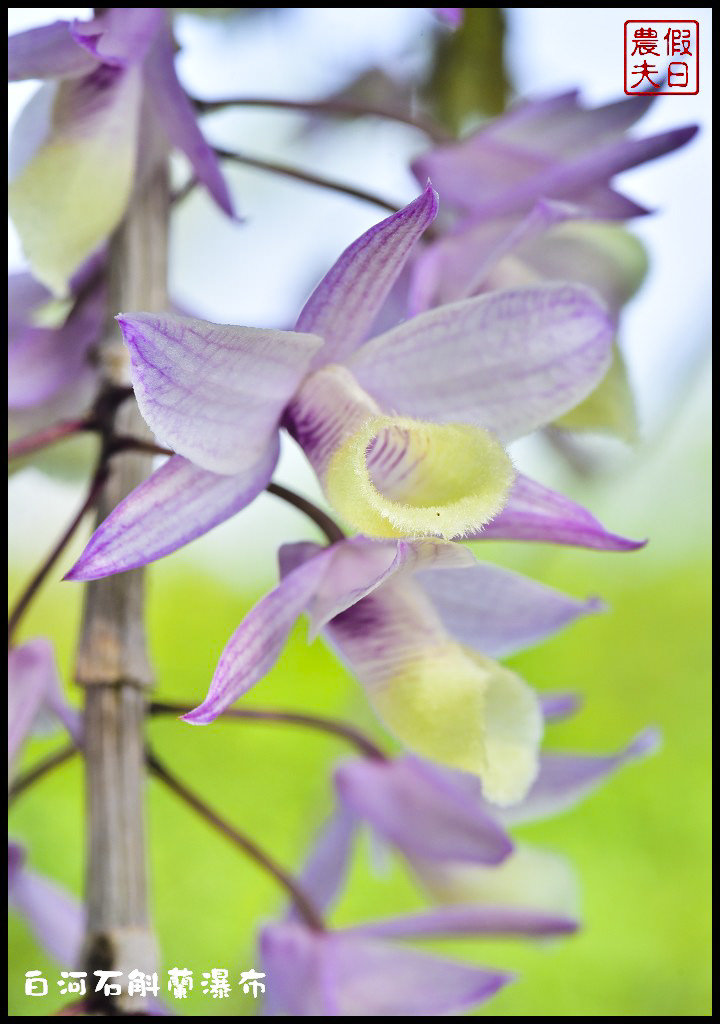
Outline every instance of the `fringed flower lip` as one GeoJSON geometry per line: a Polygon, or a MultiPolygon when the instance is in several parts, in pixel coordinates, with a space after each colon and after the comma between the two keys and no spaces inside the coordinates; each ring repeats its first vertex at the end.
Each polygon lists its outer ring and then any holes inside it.
{"type": "Polygon", "coordinates": [[[131,355],[133,382],[140,409],[159,440],[177,453],[117,507],[96,532],[68,579],[88,580],[147,564],[198,537],[248,504],[269,482],[277,460],[279,427],[284,426],[302,446],[331,499],[354,528],[378,536],[474,536],[494,525],[505,535],[623,551],[640,545],[609,533],[582,508],[515,474],[502,446],[576,406],[606,372],[612,352],[612,325],[605,308],[590,288],[559,284],[495,293],[430,310],[368,341],[373,323],[423,231],[437,214],[437,197],[430,184],[415,201],[369,230],[349,246],[311,295],[293,331],[223,326],[171,315],[127,313],[118,318],[131,355]]]}

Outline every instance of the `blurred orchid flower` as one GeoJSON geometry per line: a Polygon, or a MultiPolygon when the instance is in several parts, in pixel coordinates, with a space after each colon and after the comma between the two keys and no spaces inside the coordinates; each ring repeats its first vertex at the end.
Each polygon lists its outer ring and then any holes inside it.
{"type": "Polygon", "coordinates": [[[24,917],[42,947],[54,958],[65,966],[78,963],[85,929],[85,912],[83,906],[69,893],[52,881],[28,868],[25,863],[27,853],[19,843],[8,841],[8,893],[9,905],[24,917]]]}
{"type": "Polygon", "coordinates": [[[34,275],[56,294],[66,294],[72,273],[105,241],[123,217],[137,172],[142,174],[148,161],[149,141],[157,131],[187,155],[197,176],[225,212],[233,216],[232,202],[214,153],[201,134],[191,104],[177,78],[174,65],[174,46],[168,23],[168,9],[154,8],[127,9],[107,8],[90,22],[58,22],[12,36],[9,41],[9,80],[42,79],[47,83],[31,98],[20,117],[12,139],[9,208],[34,275]]]}
{"type": "MultiPolygon", "coordinates": [[[[617,329],[621,307],[638,290],[648,267],[642,244],[618,222],[650,211],[612,189],[614,175],[685,146],[698,130],[692,125],[643,139],[628,139],[624,133],[650,108],[653,96],[636,96],[593,109],[581,107],[577,90],[540,100],[523,102],[460,142],[437,147],[417,159],[412,168],[421,182],[430,174],[451,209],[444,228],[414,263],[408,294],[409,314],[485,292],[558,280],[584,283],[603,297],[617,329]]],[[[615,346],[611,365],[602,381],[585,400],[558,421],[558,425],[577,430],[608,430],[628,441],[635,440],[637,428],[633,397],[620,350],[615,346]]]]}
{"type": "Polygon", "coordinates": [[[75,742],[79,744],[82,736],[81,717],[77,711],[68,705],[63,696],[52,647],[45,638],[38,637],[19,646],[10,648],[8,654],[8,766],[14,760],[26,738],[42,713],[49,713],[61,723],[75,742]]]}
{"type": "MultiPolygon", "coordinates": [[[[267,673],[279,655],[297,617],[309,613],[311,636],[321,630],[362,683],[377,714],[404,745],[430,759],[481,776],[487,797],[504,805],[522,799],[535,777],[543,720],[536,694],[515,674],[493,659],[531,645],[600,607],[596,600],[579,601],[499,567],[477,563],[465,547],[444,541],[381,541],[357,537],[324,548],[306,542],[280,548],[281,583],[249,612],[223,651],[204,703],[184,718],[193,724],[209,724],[267,673]],[[464,614],[455,614],[455,601],[463,603],[464,614]]],[[[506,850],[501,836],[498,849],[506,850]]]]}
{"type": "Polygon", "coordinates": [[[118,318],[131,354],[133,382],[140,410],[158,438],[178,452],[127,498],[99,528],[68,578],[84,581],[146,564],[177,549],[242,509],[268,484],[277,460],[280,423],[301,444],[333,505],[354,529],[373,536],[476,536],[492,522],[494,534],[620,550],[639,546],[609,533],[584,509],[516,474],[502,444],[535,429],[576,405],[606,372],[611,353],[612,326],[598,299],[582,286],[550,285],[481,296],[427,312],[366,342],[373,322],[423,230],[436,216],[436,196],[430,186],[413,203],[369,230],[347,249],[307,300],[294,332],[220,326],[170,315],[123,314],[118,318]]]}

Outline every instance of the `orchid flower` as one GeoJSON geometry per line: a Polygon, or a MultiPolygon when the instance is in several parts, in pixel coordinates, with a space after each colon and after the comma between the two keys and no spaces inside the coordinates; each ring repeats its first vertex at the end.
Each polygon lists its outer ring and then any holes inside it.
{"type": "Polygon", "coordinates": [[[8,891],[9,905],[24,917],[42,947],[52,956],[64,965],[77,963],[80,955],[85,925],[85,914],[82,905],[70,894],[53,882],[28,868],[25,863],[27,853],[19,843],[8,841],[8,891]]]}
{"type": "Polygon", "coordinates": [[[8,402],[9,436],[13,438],[32,433],[65,418],[77,418],[78,412],[89,408],[97,392],[97,370],[89,357],[105,326],[107,302],[106,286],[96,260],[89,260],[70,281],[70,300],[54,300],[50,292],[28,273],[15,273],[8,276],[8,402]]]}
{"type": "Polygon", "coordinates": [[[90,22],[58,22],[12,36],[9,41],[9,80],[42,79],[47,83],[32,97],[22,113],[13,137],[9,207],[35,277],[57,294],[66,294],[71,275],[108,237],[123,217],[137,173],[148,173],[153,139],[158,132],[187,155],[195,173],[227,214],[233,215],[232,202],[213,150],[202,137],[190,102],[179,83],[174,66],[174,46],[167,22],[167,8],[107,8],[90,22]]]}
{"type": "Polygon", "coordinates": [[[504,805],[523,798],[537,773],[537,753],[543,729],[538,698],[522,679],[493,659],[534,643],[600,607],[596,600],[580,601],[496,566],[477,563],[467,548],[444,541],[379,541],[359,536],[324,548],[306,542],[280,548],[281,583],[248,613],[223,652],[204,702],[184,718],[192,724],[209,724],[267,673],[279,654],[296,619],[304,612],[309,613],[311,636],[321,629],[364,686],[375,712],[405,746],[431,760],[481,776],[487,798],[504,805]]]}
{"type": "Polygon", "coordinates": [[[612,325],[599,300],[583,286],[549,285],[482,296],[424,313],[368,341],[364,340],[420,235],[437,213],[436,195],[429,186],[417,200],[366,232],[344,252],[305,304],[294,332],[222,326],[170,315],[123,314],[118,318],[130,351],[135,392],[141,412],[159,439],[177,453],[126,499],[99,528],[68,578],[86,581],[144,565],[191,541],[246,506],[269,482],[277,460],[280,423],[301,444],[334,507],[353,528],[374,536],[516,537],[624,551],[639,545],[608,533],[586,510],[516,473],[502,443],[529,432],[575,406],[603,376],[611,355],[612,325]]]}
{"type": "MultiPolygon", "coordinates": [[[[325,1016],[431,1015],[459,1012],[487,1000],[514,978],[509,973],[451,961],[397,944],[402,940],[469,937],[509,937],[540,938],[572,934],[578,925],[569,914],[496,904],[441,908],[340,929],[318,930],[306,924],[294,910],[284,920],[267,925],[260,933],[260,952],[267,981],[264,1010],[267,1015],[325,1016]]],[[[304,893],[318,910],[324,911],[334,902],[343,883],[351,855],[355,826],[352,816],[340,807],[322,830],[299,879],[304,893]]]]}
{"type": "MultiPolygon", "coordinates": [[[[412,167],[420,181],[430,174],[453,213],[434,241],[424,249],[413,265],[407,300],[410,314],[484,292],[555,280],[580,282],[596,289],[605,300],[617,328],[621,306],[639,289],[648,266],[642,245],[619,221],[650,212],[612,189],[611,180],[616,173],[664,155],[686,144],[697,131],[692,125],[641,140],[627,139],[623,133],[649,109],[653,96],[635,96],[594,109],[582,108],[575,91],[540,100],[521,103],[459,143],[440,146],[418,158],[412,167]]],[[[631,442],[637,431],[633,399],[620,350],[615,346],[611,367],[598,388],[574,410],[556,422],[569,429],[606,429],[631,442]]]]}

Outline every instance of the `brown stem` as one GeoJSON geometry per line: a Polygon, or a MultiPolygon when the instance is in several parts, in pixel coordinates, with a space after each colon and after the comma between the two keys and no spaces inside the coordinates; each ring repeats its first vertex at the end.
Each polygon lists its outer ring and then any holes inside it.
{"type": "Polygon", "coordinates": [[[94,429],[92,422],[86,418],[58,422],[32,434],[16,440],[8,444],[8,461],[36,452],[78,432],[94,429]]]}
{"type": "Polygon", "coordinates": [[[147,754],[147,761],[150,769],[158,778],[224,836],[238,846],[266,871],[274,877],[290,896],[295,906],[311,929],[318,931],[325,930],[321,916],[294,879],[249,837],[224,820],[197,795],[167,769],[152,752],[147,754]]]}
{"type": "Polygon", "coordinates": [[[293,491],[281,485],[270,483],[266,488],[267,492],[276,496],[297,508],[315,522],[325,535],[331,544],[345,539],[345,534],[332,518],[310,501],[293,491]]]}
{"type": "Polygon", "coordinates": [[[9,787],[8,794],[8,805],[12,804],[28,789],[43,778],[49,773],[69,760],[78,752],[78,748],[71,743],[45,758],[36,765],[17,776],[9,787]]]}
{"type": "Polygon", "coordinates": [[[233,107],[262,107],[341,116],[371,116],[396,121],[421,130],[437,143],[453,141],[453,137],[433,121],[421,115],[414,115],[400,110],[387,108],[376,105],[340,99],[317,101],[303,101],[272,98],[237,97],[217,100],[209,100],[193,99],[195,106],[199,113],[209,113],[233,107]]]}
{"type": "Polygon", "coordinates": [[[287,165],[254,157],[237,152],[215,147],[214,151],[219,158],[233,161],[241,164],[288,177],[303,182],[341,193],[363,201],[371,203],[393,213],[398,212],[399,206],[373,193],[351,186],[287,165]]]}
{"type": "Polygon", "coordinates": [[[95,505],[99,498],[108,474],[104,465],[100,465],[94,476],[86,497],[81,507],[65,531],[25,588],[10,614],[8,622],[8,643],[12,640],[16,630],[25,612],[51,570],[80,525],[86,513],[95,505]]]}
{"type": "MultiPolygon", "coordinates": [[[[337,736],[345,740],[357,748],[363,756],[377,760],[386,760],[386,756],[379,747],[359,730],[345,722],[330,717],[320,716],[300,712],[253,708],[251,709],[232,709],[224,712],[217,717],[247,721],[270,722],[301,725],[337,736]]],[[[165,702],[151,702],[148,709],[151,715],[173,714],[181,716],[194,710],[194,706],[165,702]]]]}

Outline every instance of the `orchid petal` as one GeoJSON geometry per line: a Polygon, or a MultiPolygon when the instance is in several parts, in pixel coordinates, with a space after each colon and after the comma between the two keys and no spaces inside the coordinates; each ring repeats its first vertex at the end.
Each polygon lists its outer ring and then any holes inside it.
{"type": "Polygon", "coordinates": [[[140,411],[160,440],[205,469],[220,474],[238,474],[257,462],[276,433],[284,409],[307,370],[310,361],[323,342],[317,336],[293,332],[217,325],[185,317],[139,313],[119,315],[118,320],[130,350],[132,378],[140,411]]]}
{"type": "Polygon", "coordinates": [[[577,405],[603,377],[610,363],[613,328],[606,313],[593,293],[584,287],[566,284],[541,286],[479,296],[426,312],[363,345],[347,363],[362,387],[382,406],[403,414],[443,421],[478,423],[505,440],[517,438],[550,421],[577,405]]]}
{"type": "Polygon", "coordinates": [[[268,1015],[309,1016],[344,1016],[435,1015],[456,1012],[489,998],[512,978],[508,974],[476,968],[366,938],[353,932],[317,933],[299,925],[286,923],[269,926],[262,930],[260,942],[263,968],[267,975],[265,1010],[268,1015]]]}
{"type": "Polygon", "coordinates": [[[94,533],[80,558],[64,579],[77,581],[96,579],[145,565],[178,549],[226,520],[248,505],[268,484],[277,461],[279,449],[278,439],[275,435],[255,463],[241,473],[231,476],[216,474],[200,468],[181,456],[173,456],[120,503],[94,533]]]}
{"type": "Polygon", "coordinates": [[[289,408],[285,423],[309,457],[333,507],[357,530],[378,537],[431,535],[449,537],[474,529],[497,514],[502,507],[515,473],[505,450],[486,429],[461,423],[435,424],[403,417],[382,416],[376,403],[359,386],[347,369],[333,364],[309,375],[289,408]]]}
{"type": "Polygon", "coordinates": [[[562,495],[518,473],[503,511],[480,532],[467,538],[472,539],[537,541],[583,547],[597,550],[630,551],[643,547],[647,541],[634,541],[609,532],[586,509],[562,495]]]}
{"type": "Polygon", "coordinates": [[[70,33],[70,22],[57,21],[51,24],[31,29],[8,37],[8,81],[73,77],[88,74],[96,68],[98,61],[77,44],[70,33]]]}
{"type": "Polygon", "coordinates": [[[655,752],[660,744],[660,735],[657,729],[645,729],[625,749],[614,755],[601,756],[557,754],[545,754],[541,756],[538,777],[521,805],[498,812],[504,821],[511,824],[533,821],[552,816],[572,808],[596,789],[611,774],[631,761],[644,758],[655,752]]]}
{"type": "Polygon", "coordinates": [[[423,591],[407,580],[392,580],[330,622],[326,628],[328,636],[366,688],[370,700],[382,720],[409,749],[431,760],[481,777],[487,798],[503,806],[521,799],[528,790],[537,772],[537,752],[543,723],[535,695],[518,676],[493,661],[453,643],[423,591]]]}
{"type": "Polygon", "coordinates": [[[455,786],[450,778],[430,764],[413,757],[403,757],[391,761],[359,760],[345,762],[335,771],[335,785],[340,799],[357,817],[367,821],[382,838],[406,854],[432,859],[470,861],[489,864],[499,863],[512,851],[512,844],[505,832],[483,808],[479,800],[470,798],[462,788],[455,786]]]}
{"type": "MultiPolygon", "coordinates": [[[[353,814],[341,803],[333,812],[323,827],[301,872],[298,877],[299,886],[312,903],[313,907],[322,913],[326,912],[335,902],[342,887],[348,870],[357,828],[357,823],[353,814]]],[[[293,907],[288,918],[295,920],[301,919],[298,910],[293,907]]]]}
{"type": "Polygon", "coordinates": [[[419,581],[431,599],[449,633],[462,644],[475,648],[492,657],[502,657],[532,645],[562,629],[582,616],[602,611],[603,605],[598,599],[578,600],[514,572],[491,564],[475,563],[463,571],[447,569],[420,573],[419,581]]]}
{"type": "Polygon", "coordinates": [[[692,126],[672,130],[643,139],[618,138],[615,130],[599,138],[599,145],[580,144],[565,155],[536,144],[520,145],[501,137],[498,129],[492,125],[459,144],[440,147],[420,157],[412,166],[418,181],[431,177],[446,200],[470,211],[474,220],[489,217],[497,217],[529,209],[537,199],[566,199],[579,203],[599,216],[628,216],[626,209],[613,210],[608,198],[625,199],[607,189],[607,182],[618,173],[668,153],[684,145],[696,134],[697,128],[692,126]]]}
{"type": "Polygon", "coordinates": [[[551,722],[564,719],[571,716],[577,712],[581,706],[583,700],[577,693],[565,693],[551,694],[547,693],[540,695],[540,704],[545,722],[551,722]]]}
{"type": "MultiPolygon", "coordinates": [[[[350,931],[354,934],[380,938],[399,939],[469,936],[513,937],[544,937],[574,933],[578,927],[577,921],[567,915],[523,906],[466,906],[457,905],[353,927],[350,931]]],[[[489,877],[496,869],[485,869],[489,877]]]]}
{"type": "Polygon", "coordinates": [[[476,864],[440,864],[436,862],[412,860],[411,866],[432,898],[440,903],[465,905],[477,903],[489,908],[502,907],[517,907],[523,912],[542,911],[571,925],[577,913],[579,898],[577,883],[571,864],[566,858],[552,852],[522,844],[499,865],[489,867],[476,864]]]}
{"type": "Polygon", "coordinates": [[[72,896],[53,882],[24,867],[24,852],[16,843],[9,843],[9,864],[8,891],[9,905],[23,915],[43,948],[64,966],[78,963],[85,929],[85,912],[81,904],[72,896]]]}
{"type": "Polygon", "coordinates": [[[260,600],[246,616],[229,641],[220,659],[205,699],[197,708],[182,717],[193,725],[207,725],[229,707],[268,672],[276,660],[297,618],[305,611],[327,570],[333,549],[329,548],[289,573],[277,587],[260,600]]]}
{"type": "Polygon", "coordinates": [[[195,111],[176,74],[172,41],[168,33],[163,33],[157,40],[144,71],[150,98],[171,144],[186,154],[198,180],[204,184],[222,210],[230,217],[235,216],[232,198],[214,150],[205,139],[198,125],[195,111]]]}
{"type": "Polygon", "coordinates": [[[102,243],[121,220],[130,194],[135,164],[140,97],[140,79],[138,69],[120,70],[101,66],[87,76],[63,81],[56,88],[51,107],[47,101],[50,94],[42,91],[31,100],[17,124],[13,140],[23,152],[24,163],[9,186],[9,208],[34,274],[55,293],[64,294],[73,272],[102,243]]]}
{"type": "Polygon", "coordinates": [[[97,59],[105,64],[116,67],[125,67],[142,61],[167,16],[167,9],[159,8],[108,8],[89,22],[75,20],[69,28],[75,41],[97,59]]]}
{"type": "Polygon", "coordinates": [[[613,347],[613,357],[607,373],[595,390],[577,406],[555,421],[554,426],[567,430],[579,432],[590,431],[610,433],[629,444],[636,442],[638,438],[638,418],[632,388],[629,380],[625,361],[619,347],[616,343],[613,347]]]}
{"type": "MultiPolygon", "coordinates": [[[[380,541],[358,536],[333,545],[328,569],[307,609],[310,617],[309,638],[312,639],[327,622],[372,592],[392,577],[413,572],[423,567],[442,566],[464,567],[475,564],[474,556],[462,546],[437,540],[405,541],[380,541]]],[[[304,542],[299,544],[283,545],[279,553],[281,577],[311,557],[324,551],[319,545],[304,542]]]]}
{"type": "Polygon", "coordinates": [[[52,647],[45,638],[36,638],[18,647],[10,648],[8,654],[8,765],[13,760],[30,732],[39,713],[44,709],[50,711],[66,728],[76,743],[80,743],[82,732],[80,714],[68,705],[64,698],[52,647]]]}
{"type": "MultiPolygon", "coordinates": [[[[88,351],[98,339],[105,321],[106,311],[106,290],[101,287],[91,291],[76,302],[66,322],[58,328],[35,326],[28,317],[24,324],[14,323],[9,331],[8,340],[8,404],[10,408],[21,409],[47,402],[82,377],[93,373],[87,362],[88,351]]],[[[14,283],[11,277],[9,281],[9,306],[13,301],[14,283]]],[[[15,309],[14,318],[19,317],[19,310],[15,309]]]]}
{"type": "Polygon", "coordinates": [[[301,312],[295,330],[321,335],[326,340],[322,355],[325,362],[344,360],[366,336],[385,299],[411,253],[413,246],[437,214],[437,195],[429,184],[415,201],[370,229],[348,247],[317,287],[301,312]]]}

